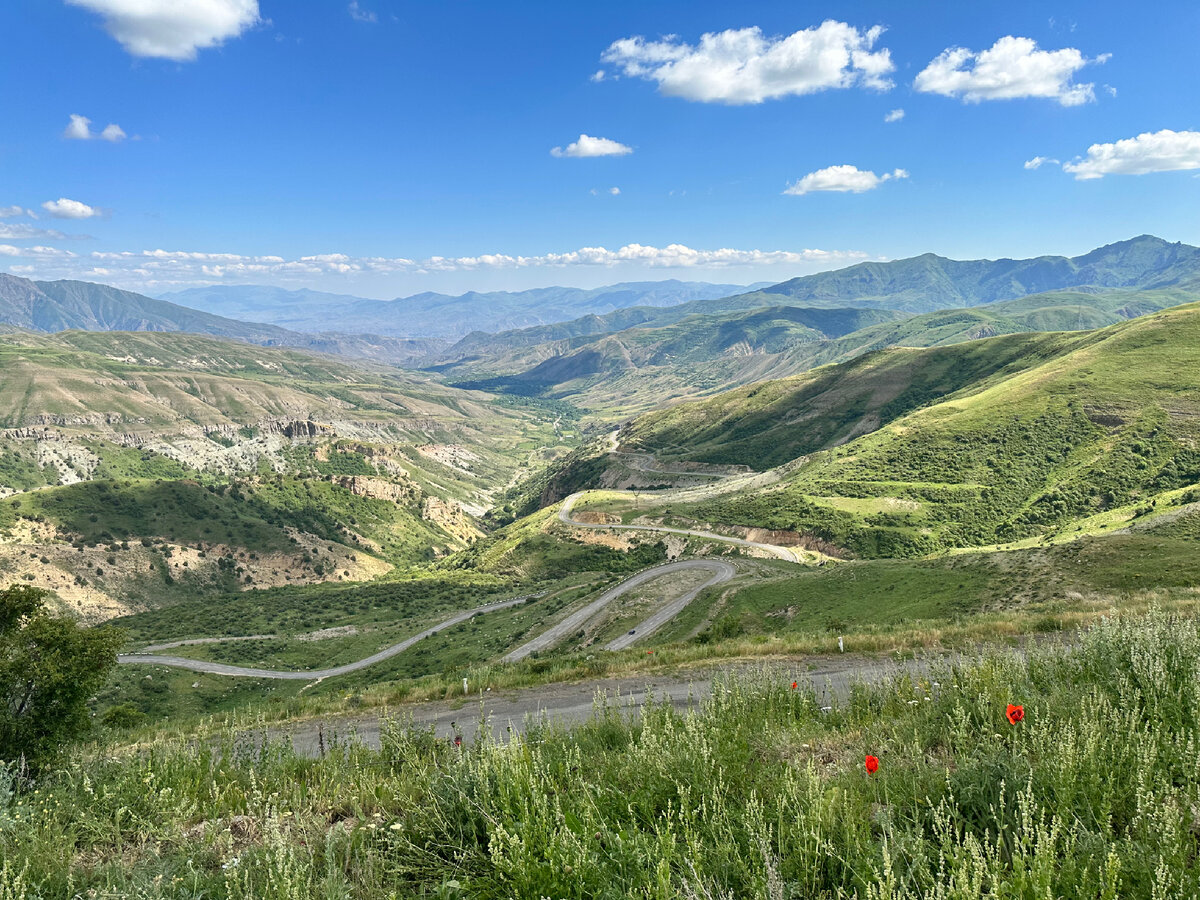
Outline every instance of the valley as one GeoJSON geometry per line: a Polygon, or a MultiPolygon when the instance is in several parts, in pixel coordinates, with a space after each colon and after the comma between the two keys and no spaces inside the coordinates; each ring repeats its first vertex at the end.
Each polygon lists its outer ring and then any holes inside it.
{"type": "Polygon", "coordinates": [[[1195,616],[1200,607],[1200,394],[1200,311],[1188,252],[1143,238],[1104,249],[1103,260],[1155,259],[1110,278],[1073,260],[1070,268],[1102,283],[1046,292],[980,279],[976,292],[914,296],[912,260],[861,269],[880,284],[863,302],[793,283],[723,300],[698,300],[462,339],[457,360],[443,348],[403,369],[381,360],[174,330],[10,330],[0,336],[0,569],[12,583],[45,590],[53,608],[90,626],[115,625],[124,639],[117,665],[90,703],[101,741],[158,743],[161,734],[234,746],[277,739],[316,766],[341,753],[389,753],[392,746],[440,747],[469,728],[472,753],[596,729],[656,728],[663,714],[698,723],[722,702],[724,687],[784,673],[830,711],[891,691],[953,658],[1022,666],[1052,639],[1078,653],[1107,622],[1195,616]],[[608,685],[636,693],[643,705],[617,712],[582,709],[575,695],[608,685]],[[500,725],[485,710],[531,710],[544,717],[500,725]],[[923,306],[989,299],[985,305],[922,311],[923,306]]]}
{"type": "MultiPolygon", "coordinates": [[[[787,753],[844,780],[848,750],[865,728],[887,728],[943,701],[942,686],[1028,682],[1074,698],[1076,664],[1130,670],[1112,657],[1148,634],[1176,661],[1200,611],[1200,303],[1186,283],[1031,294],[982,306],[920,313],[908,286],[887,306],[754,306],[789,294],[737,295],[729,312],[690,313],[697,301],[606,316],[661,322],[612,333],[592,325],[536,325],[538,337],[563,327],[581,334],[539,343],[520,333],[463,338],[479,351],[472,360],[422,368],[178,331],[11,330],[0,336],[0,569],[13,584],[46,590],[50,607],[99,633],[115,625],[122,645],[114,667],[89,701],[95,744],[120,749],[112,773],[163,759],[181,773],[232,768],[269,781],[277,797],[296,772],[326,772],[339,786],[313,810],[298,799],[291,806],[326,835],[334,799],[404,771],[430,785],[524,754],[560,754],[573,771],[552,796],[594,789],[582,762],[628,780],[631,760],[685,768],[689,745],[720,746],[725,774],[780,708],[815,736],[787,753]]],[[[351,834],[368,835],[388,803],[358,798],[351,834]]],[[[429,796],[394,823],[430,835],[422,810],[462,811],[429,796]]],[[[162,793],[143,815],[192,821],[162,793]]],[[[754,773],[775,772],[771,750],[756,749],[754,773]]],[[[217,852],[205,872],[229,872],[233,850],[217,852]]],[[[89,769],[107,799],[110,770],[89,769]]],[[[1139,239],[1116,256],[1146,251],[1139,239]]],[[[237,853],[264,852],[249,838],[237,853]]]]}
{"type": "MultiPolygon", "coordinates": [[[[929,258],[859,266],[720,300],[705,298],[611,312],[602,317],[466,339],[476,360],[544,356],[532,371],[558,371],[581,390],[524,390],[524,374],[463,383],[460,363],[427,371],[173,331],[12,331],[0,337],[0,390],[7,411],[0,437],[0,566],[12,580],[50,590],[59,606],[91,623],[114,620],[134,636],[129,647],[164,644],[200,665],[302,670],[343,674],[364,685],[403,677],[453,681],[453,673],[551,655],[569,671],[597,633],[614,642],[628,615],[601,611],[657,567],[697,559],[727,585],[663,577],[649,647],[691,644],[703,653],[746,653],[745,635],[786,635],[799,595],[818,614],[799,617],[808,647],[834,627],[853,643],[885,622],[899,646],[978,616],[1073,623],[1063,596],[1077,593],[1080,611],[1137,601],[1080,575],[1016,587],[1014,558],[1040,571],[1060,545],[1144,546],[1174,559],[1173,522],[1192,522],[1200,499],[1192,379],[1200,307],[1189,302],[1200,265],[1192,248],[1140,237],[1072,260],[956,264],[929,258]],[[599,340],[619,343],[626,369],[577,372],[575,361],[599,340]],[[957,284],[956,293],[925,293],[925,305],[973,301],[973,308],[920,312],[912,291],[933,271],[957,284]],[[685,383],[694,365],[723,368],[708,391],[697,381],[673,401],[655,371],[685,383]],[[846,577],[872,585],[870,602],[831,601],[846,577]],[[951,569],[971,572],[949,606],[939,601],[938,581],[951,569]],[[614,425],[613,412],[636,410],[643,389],[655,408],[614,425]],[[915,601],[883,596],[911,577],[915,601]],[[740,376],[727,367],[733,359],[752,361],[740,376]],[[627,335],[604,328],[640,320],[627,335]]],[[[1187,580],[1162,577],[1143,586],[1185,604],[1187,580]]],[[[115,685],[106,702],[162,711],[162,699],[126,699],[115,685]]],[[[112,322],[123,322],[114,295],[104,294],[112,322]]]]}

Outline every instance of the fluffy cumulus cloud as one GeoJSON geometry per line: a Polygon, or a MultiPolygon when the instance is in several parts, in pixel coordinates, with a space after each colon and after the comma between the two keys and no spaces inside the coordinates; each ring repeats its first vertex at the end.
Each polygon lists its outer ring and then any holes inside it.
{"type": "Polygon", "coordinates": [[[42,204],[42,208],[52,216],[56,218],[73,219],[82,219],[95,217],[101,214],[100,210],[85,203],[67,198],[60,198],[55,201],[47,201],[42,204]]]}
{"type": "Polygon", "coordinates": [[[601,59],[625,76],[642,78],[657,83],[662,94],[691,100],[735,105],[760,103],[766,100],[859,85],[885,91],[893,85],[888,77],[895,68],[888,49],[873,49],[884,29],[878,26],[865,30],[832,19],[817,26],[781,37],[766,37],[758,26],[704,34],[695,46],[670,35],[654,42],[638,35],[613,42],[601,59]]]}
{"type": "Polygon", "coordinates": [[[128,135],[120,126],[114,123],[109,123],[102,131],[94,132],[91,128],[91,120],[81,115],[71,114],[69,118],[69,122],[62,135],[65,139],[74,140],[90,140],[97,139],[117,143],[125,139],[128,135]]]}
{"type": "Polygon", "coordinates": [[[802,195],[815,192],[842,192],[861,193],[874,189],[888,180],[908,178],[909,174],[906,170],[897,168],[891,172],[879,175],[869,170],[860,170],[854,165],[835,165],[809,173],[787,187],[784,193],[788,195],[802,195]]]}
{"type": "Polygon", "coordinates": [[[593,137],[586,134],[580,134],[578,140],[569,144],[565,147],[555,147],[550,151],[552,156],[559,157],[584,158],[627,155],[633,153],[633,148],[629,146],[613,140],[601,137],[593,137]]]}
{"type": "MultiPolygon", "coordinates": [[[[18,247],[0,244],[0,255],[21,258],[31,264],[23,269],[45,278],[69,277],[114,282],[134,289],[149,290],[197,284],[256,282],[303,284],[314,277],[413,274],[514,269],[636,266],[653,269],[716,269],[786,265],[827,267],[868,258],[864,252],[814,249],[786,250],[732,249],[697,250],[678,243],[660,247],[631,243],[616,249],[586,247],[565,252],[531,256],[498,253],[456,257],[435,256],[422,259],[399,257],[356,257],[336,252],[294,258],[191,251],[144,250],[140,251],[96,251],[82,256],[51,247],[18,247]]],[[[10,272],[22,268],[12,264],[10,272]]]]}
{"type": "Polygon", "coordinates": [[[914,86],[918,91],[960,98],[967,102],[1024,98],[1050,98],[1065,106],[1080,105],[1095,100],[1094,83],[1075,83],[1074,74],[1089,64],[1106,62],[1108,54],[1089,59],[1078,49],[1068,48],[1051,51],[1039,50],[1034,39],[1011,36],[1001,37],[991,48],[978,53],[959,47],[948,48],[915,77],[914,86]]]}
{"type": "Polygon", "coordinates": [[[237,36],[259,21],[258,0],[66,0],[70,4],[93,11],[102,17],[105,29],[130,55],[183,61],[195,59],[198,50],[216,46],[228,39],[237,36]]]}
{"type": "Polygon", "coordinates": [[[1064,164],[1062,168],[1080,180],[1093,180],[1112,174],[1131,174],[1136,175],[1160,172],[1200,169],[1200,131],[1176,131],[1165,129],[1152,133],[1148,132],[1112,143],[1094,144],[1088,148],[1086,157],[1064,164]]]}

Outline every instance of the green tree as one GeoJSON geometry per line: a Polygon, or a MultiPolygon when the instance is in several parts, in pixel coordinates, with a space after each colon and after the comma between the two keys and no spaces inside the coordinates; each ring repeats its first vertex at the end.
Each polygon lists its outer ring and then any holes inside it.
{"type": "Polygon", "coordinates": [[[71,619],[53,614],[44,607],[45,590],[17,585],[0,592],[0,760],[23,759],[36,768],[85,731],[90,724],[87,703],[116,663],[116,653],[124,638],[114,628],[86,628],[71,619]]]}

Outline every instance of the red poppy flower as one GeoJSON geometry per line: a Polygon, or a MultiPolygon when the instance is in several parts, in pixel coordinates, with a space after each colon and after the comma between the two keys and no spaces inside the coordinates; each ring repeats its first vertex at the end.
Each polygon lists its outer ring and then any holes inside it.
{"type": "Polygon", "coordinates": [[[1015,725],[1022,721],[1024,717],[1024,710],[1023,706],[1019,705],[1008,704],[1006,711],[1006,717],[1011,724],[1015,725]]]}
{"type": "Polygon", "coordinates": [[[879,759],[877,757],[868,754],[865,758],[865,766],[867,773],[873,775],[878,771],[880,763],[879,759]]]}
{"type": "Polygon", "coordinates": [[[793,690],[797,690],[798,688],[798,683],[797,681],[793,681],[791,685],[791,689],[793,690]]]}

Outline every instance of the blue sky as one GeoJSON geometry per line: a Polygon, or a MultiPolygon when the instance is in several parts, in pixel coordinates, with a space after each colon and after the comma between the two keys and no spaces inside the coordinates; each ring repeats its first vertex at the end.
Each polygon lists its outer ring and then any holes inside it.
{"type": "Polygon", "coordinates": [[[608,2],[604,4],[275,0],[23,0],[0,7],[5,114],[0,124],[0,269],[36,278],[80,277],[156,293],[198,283],[269,283],[373,296],[674,277],[718,281],[776,280],[865,258],[894,258],[930,251],[959,258],[1075,253],[1144,232],[1200,244],[1200,103],[1200,7],[1193,3],[1022,3],[608,2]]]}

